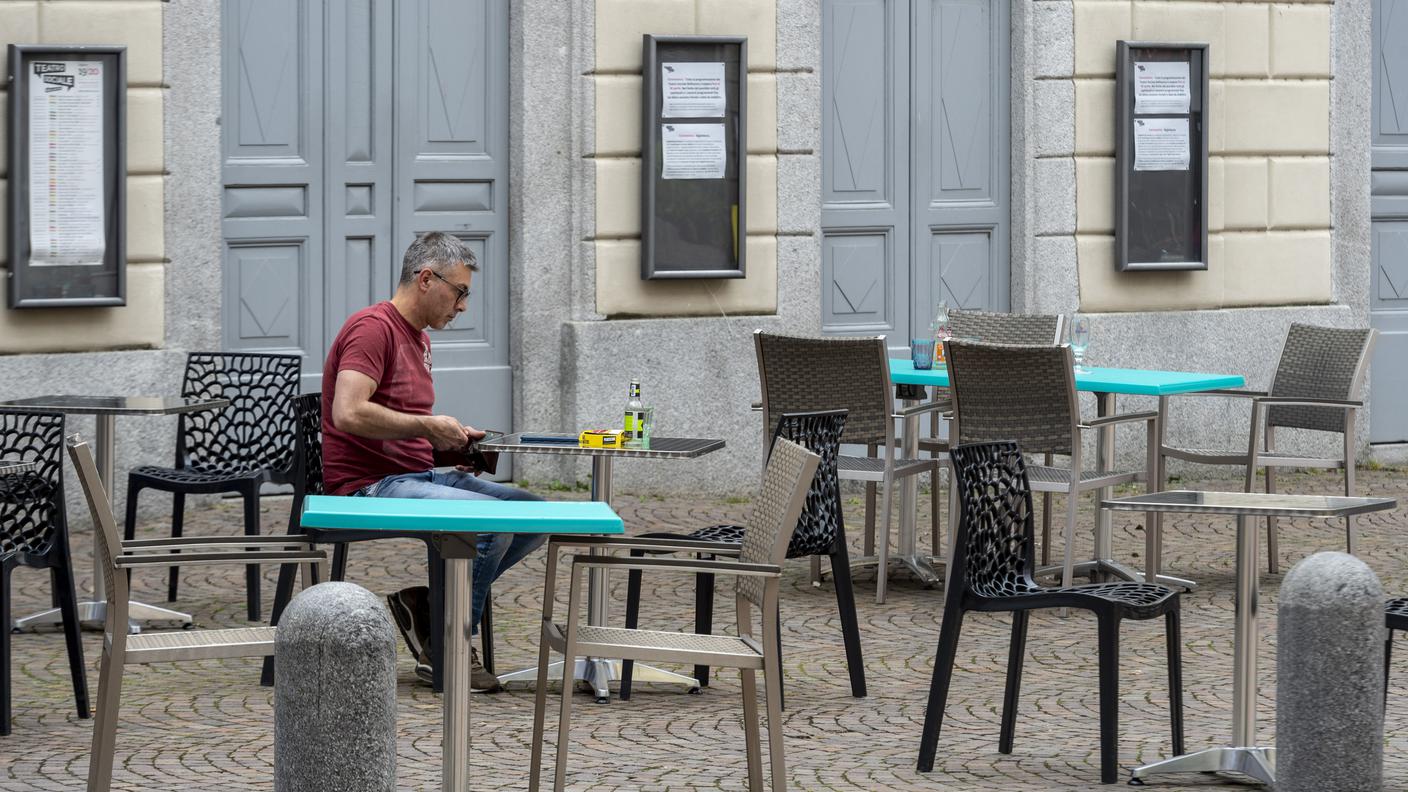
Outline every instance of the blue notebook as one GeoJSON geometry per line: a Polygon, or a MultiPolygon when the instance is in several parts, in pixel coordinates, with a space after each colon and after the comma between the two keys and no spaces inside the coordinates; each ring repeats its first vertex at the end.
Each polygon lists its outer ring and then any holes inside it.
{"type": "Polygon", "coordinates": [[[527,444],[541,444],[570,445],[575,446],[579,445],[579,440],[576,436],[558,435],[536,434],[524,434],[520,436],[520,442],[527,444]]]}

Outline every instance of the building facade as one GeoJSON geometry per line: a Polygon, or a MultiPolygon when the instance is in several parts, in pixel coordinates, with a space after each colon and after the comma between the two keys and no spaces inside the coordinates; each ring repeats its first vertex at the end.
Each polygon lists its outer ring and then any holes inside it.
{"type": "MultiPolygon", "coordinates": [[[[468,315],[434,340],[439,407],[479,426],[554,431],[619,424],[629,378],[640,378],[660,434],[724,436],[728,450],[688,463],[618,465],[618,487],[650,491],[734,491],[754,486],[762,451],[751,331],[890,335],[896,347],[927,327],[937,298],[977,309],[1091,314],[1091,360],[1099,364],[1244,373],[1251,387],[1266,387],[1289,322],[1376,326],[1382,330],[1360,442],[1365,454],[1390,454],[1408,438],[1408,410],[1395,395],[1408,367],[1394,324],[1408,288],[1408,109],[1408,11],[1401,0],[1263,3],[1150,0],[0,0],[0,42],[122,44],[128,48],[128,304],[122,308],[0,311],[0,397],[57,392],[162,393],[177,390],[188,350],[289,350],[305,354],[305,389],[317,388],[323,355],[346,314],[390,294],[402,251],[416,232],[441,228],[468,238],[484,262],[468,315]],[[640,279],[641,34],[747,35],[747,278],[651,282],[640,279]],[[1198,41],[1210,44],[1209,269],[1196,272],[1117,272],[1113,262],[1115,41],[1198,41]]],[[[1194,401],[1176,410],[1170,431],[1180,444],[1214,445],[1245,438],[1245,416],[1194,401]]],[[[170,459],[174,421],[120,425],[118,467],[170,459]]],[[[587,478],[576,461],[517,459],[516,475],[533,480],[587,478]]]]}

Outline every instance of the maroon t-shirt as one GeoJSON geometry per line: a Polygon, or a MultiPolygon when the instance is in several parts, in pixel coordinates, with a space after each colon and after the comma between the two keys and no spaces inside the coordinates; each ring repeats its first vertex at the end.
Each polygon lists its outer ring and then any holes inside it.
{"type": "Polygon", "coordinates": [[[332,413],[337,373],[349,369],[369,376],[378,383],[369,401],[400,413],[431,416],[434,401],[429,334],[412,326],[388,300],[354,313],[342,327],[329,352],[324,366],[321,398],[325,488],[330,494],[345,495],[390,475],[430,470],[434,465],[433,449],[428,439],[378,440],[365,438],[339,430],[333,424],[332,413]]]}

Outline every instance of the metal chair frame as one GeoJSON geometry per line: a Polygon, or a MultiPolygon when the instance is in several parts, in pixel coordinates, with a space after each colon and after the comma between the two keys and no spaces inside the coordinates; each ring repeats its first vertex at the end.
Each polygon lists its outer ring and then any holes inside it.
{"type": "MultiPolygon", "coordinates": [[[[787,787],[782,736],[780,659],[776,649],[779,634],[778,609],[781,563],[821,458],[789,440],[779,440],[765,470],[763,485],[744,544],[720,543],[714,554],[736,557],[730,561],[675,558],[636,558],[583,553],[571,555],[567,614],[563,623],[554,620],[558,557],[567,546],[597,550],[642,548],[653,551],[699,552],[698,544],[626,538],[554,538],[549,541],[531,753],[529,792],[537,792],[540,782],[550,653],[555,650],[568,659],[585,656],[684,663],[738,668],[741,674],[749,790],[763,792],[763,776],[755,673],[764,671],[772,790],[782,792],[787,787]],[[658,632],[581,624],[583,580],[587,569],[722,574],[736,575],[737,636],[658,632]],[[754,636],[752,610],[758,608],[762,623],[762,639],[754,636]]],[[[573,684],[562,684],[553,789],[561,791],[565,782],[573,684]]]]}
{"type": "MultiPolygon", "coordinates": [[[[1251,400],[1250,443],[1247,451],[1190,449],[1168,445],[1166,419],[1160,422],[1155,473],[1158,489],[1164,489],[1167,478],[1166,461],[1170,458],[1200,464],[1245,466],[1244,491],[1253,491],[1256,470],[1265,468],[1265,491],[1272,494],[1276,486],[1275,470],[1280,467],[1301,468],[1344,469],[1344,495],[1355,495],[1355,442],[1357,410],[1363,406],[1363,388],[1378,331],[1371,329],[1341,329],[1294,323],[1287,330],[1270,390],[1222,389],[1179,395],[1183,397],[1241,398],[1251,400]],[[1344,439],[1340,457],[1310,457],[1276,452],[1275,431],[1277,426],[1342,433],[1344,439]],[[1295,378],[1306,373],[1296,367],[1308,358],[1337,362],[1356,343],[1360,348],[1351,368],[1340,367],[1338,378],[1309,384],[1295,378]]],[[[1268,572],[1275,574],[1280,570],[1276,517],[1267,517],[1268,572]]],[[[1349,515],[1346,519],[1346,548],[1351,555],[1356,553],[1355,517],[1349,515]]],[[[1161,519],[1155,514],[1156,549],[1161,550],[1161,519]]],[[[1159,399],[1159,414],[1168,416],[1169,396],[1159,399]]],[[[1149,560],[1157,574],[1161,551],[1149,560]]]]}
{"type": "Polygon", "coordinates": [[[268,656],[274,652],[275,627],[255,627],[128,634],[128,594],[127,570],[168,565],[171,550],[197,551],[184,554],[181,563],[190,565],[266,563],[288,563],[323,566],[327,563],[326,554],[313,548],[304,536],[222,537],[181,538],[120,541],[109,497],[100,479],[89,446],[74,434],[67,442],[69,456],[78,474],[98,537],[96,549],[106,573],[103,577],[108,605],[104,630],[104,645],[100,667],[96,720],[93,731],[87,787],[89,792],[106,792],[110,788],[124,665],[268,656]]]}

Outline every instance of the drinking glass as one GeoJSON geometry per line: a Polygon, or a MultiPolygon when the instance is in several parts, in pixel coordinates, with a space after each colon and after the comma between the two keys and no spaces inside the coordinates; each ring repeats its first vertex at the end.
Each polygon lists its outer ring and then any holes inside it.
{"type": "Polygon", "coordinates": [[[911,340],[911,357],[914,370],[928,370],[933,368],[935,343],[933,338],[916,338],[911,340]]]}
{"type": "Polygon", "coordinates": [[[1091,329],[1088,317],[1078,314],[1073,314],[1070,323],[1069,341],[1073,354],[1076,372],[1082,372],[1086,370],[1083,364],[1086,351],[1089,345],[1091,329]]]}

